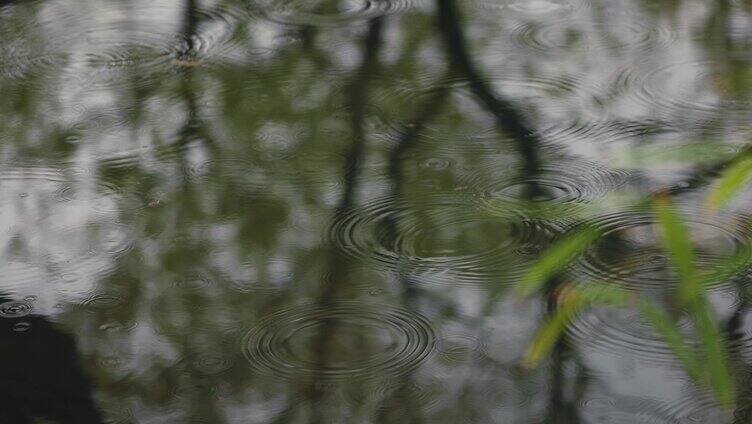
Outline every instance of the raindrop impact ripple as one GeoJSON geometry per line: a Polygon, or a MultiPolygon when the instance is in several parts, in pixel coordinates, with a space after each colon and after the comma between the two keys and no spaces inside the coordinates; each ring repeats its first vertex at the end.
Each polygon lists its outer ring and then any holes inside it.
{"type": "Polygon", "coordinates": [[[433,350],[436,338],[434,331],[428,320],[422,315],[392,306],[351,301],[342,301],[331,304],[308,304],[280,311],[261,320],[242,340],[242,351],[251,366],[260,371],[289,380],[313,380],[317,381],[353,379],[376,379],[396,376],[412,371],[422,363],[433,350]]]}

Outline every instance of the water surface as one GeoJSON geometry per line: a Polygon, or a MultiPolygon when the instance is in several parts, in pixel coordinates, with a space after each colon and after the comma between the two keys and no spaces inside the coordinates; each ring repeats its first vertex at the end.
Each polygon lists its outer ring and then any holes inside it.
{"type": "Polygon", "coordinates": [[[724,331],[738,393],[732,408],[719,407],[712,394],[693,383],[664,339],[636,311],[600,306],[578,312],[552,353],[533,369],[522,366],[523,353],[553,307],[544,295],[522,301],[512,290],[530,265],[558,238],[585,222],[605,234],[560,276],[568,281],[606,283],[655,300],[674,313],[678,330],[689,337],[692,323],[671,302],[678,279],[661,244],[658,221],[639,201],[666,189],[687,220],[699,267],[733,257],[752,258],[749,190],[741,192],[720,214],[706,214],[700,206],[723,165],[746,151],[752,132],[752,4],[734,0],[273,0],[163,1],[3,0],[0,4],[0,307],[2,422],[119,423],[747,423],[750,419],[752,328],[747,274],[712,282],[706,290],[718,327],[724,331]]]}

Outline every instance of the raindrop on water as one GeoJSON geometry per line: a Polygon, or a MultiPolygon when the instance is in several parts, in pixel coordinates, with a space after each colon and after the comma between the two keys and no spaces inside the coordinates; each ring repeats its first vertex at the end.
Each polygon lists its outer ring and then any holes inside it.
{"type": "Polygon", "coordinates": [[[18,323],[17,323],[12,327],[13,331],[18,332],[24,332],[30,329],[31,325],[29,322],[20,322],[18,323]]]}
{"type": "Polygon", "coordinates": [[[16,301],[11,301],[0,304],[0,317],[11,318],[23,317],[30,314],[32,310],[32,306],[28,303],[16,301]]]}

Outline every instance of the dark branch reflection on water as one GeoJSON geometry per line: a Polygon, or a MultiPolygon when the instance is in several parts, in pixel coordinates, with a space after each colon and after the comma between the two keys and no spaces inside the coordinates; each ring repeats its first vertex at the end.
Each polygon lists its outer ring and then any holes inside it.
{"type": "Polygon", "coordinates": [[[749,263],[752,259],[749,187],[741,171],[749,162],[752,107],[752,5],[744,1],[435,0],[201,0],[94,2],[75,0],[0,0],[0,340],[1,422],[120,423],[620,423],[749,422],[752,410],[749,263]],[[637,308],[600,304],[574,310],[537,366],[529,366],[530,347],[545,324],[561,315],[578,287],[602,287],[654,302],[692,353],[705,354],[692,304],[682,303],[682,275],[664,241],[661,217],[650,208],[652,199],[669,199],[683,217],[712,325],[721,337],[735,398],[724,405],[717,385],[695,379],[673,345],[637,308]],[[544,282],[538,293],[522,300],[517,287],[549,248],[585,227],[600,236],[544,282]],[[718,182],[737,171],[737,191],[718,182]],[[722,196],[724,207],[707,208],[713,196],[722,196]]]}

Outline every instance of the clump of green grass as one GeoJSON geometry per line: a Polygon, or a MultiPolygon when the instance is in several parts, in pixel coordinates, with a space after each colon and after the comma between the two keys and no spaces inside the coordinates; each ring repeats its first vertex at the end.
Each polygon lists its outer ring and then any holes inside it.
{"type": "MultiPolygon", "coordinates": [[[[662,337],[681,362],[688,376],[701,386],[711,390],[720,406],[726,407],[733,404],[735,397],[734,381],[731,375],[724,341],[714,322],[707,298],[704,282],[707,276],[702,277],[695,265],[694,251],[689,232],[684,220],[666,196],[659,196],[652,201],[652,208],[662,234],[662,243],[679,278],[679,283],[676,295],[678,306],[687,311],[692,321],[694,341],[688,342],[678,330],[674,318],[655,302],[613,286],[608,281],[584,284],[559,284],[553,293],[549,286],[548,296],[556,296],[557,307],[539,328],[523,357],[523,364],[527,367],[533,367],[550,352],[562,336],[572,318],[582,309],[592,305],[608,305],[613,307],[637,309],[662,337]]],[[[517,293],[526,297],[542,291],[550,279],[559,273],[602,235],[596,229],[585,227],[567,236],[547,250],[529,269],[517,285],[517,293]]],[[[726,198],[733,184],[727,181],[721,194],[713,198],[715,202],[726,198]]],[[[709,275],[724,275],[719,269],[709,275]]],[[[729,266],[738,266],[732,257],[729,266]]],[[[737,182],[740,177],[736,176],[732,179],[737,182]]]]}

